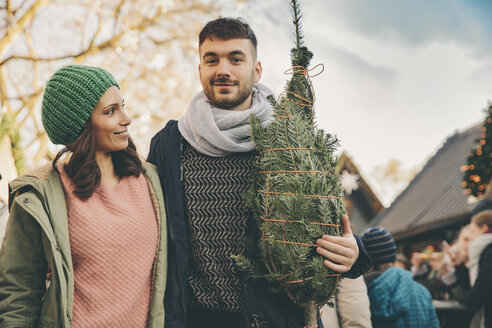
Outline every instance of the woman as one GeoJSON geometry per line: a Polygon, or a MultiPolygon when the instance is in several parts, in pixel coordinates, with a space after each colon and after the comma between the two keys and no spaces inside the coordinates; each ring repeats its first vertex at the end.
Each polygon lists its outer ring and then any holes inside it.
{"type": "Polygon", "coordinates": [[[0,251],[0,326],[19,327],[164,327],[164,294],[166,278],[166,228],[164,203],[157,172],[153,167],[139,160],[133,143],[128,134],[128,127],[131,122],[125,111],[118,84],[108,72],[99,68],[77,65],[62,67],[47,83],[42,104],[42,121],[49,138],[56,144],[66,145],[55,158],[52,164],[12,181],[10,185],[10,216],[5,238],[0,251]],[[60,163],[59,159],[65,152],[72,152],[67,164],[60,163]]]}

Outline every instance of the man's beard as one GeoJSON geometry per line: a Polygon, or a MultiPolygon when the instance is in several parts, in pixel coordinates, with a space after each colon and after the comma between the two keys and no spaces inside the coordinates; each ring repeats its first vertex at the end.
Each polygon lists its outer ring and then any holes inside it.
{"type": "Polygon", "coordinates": [[[218,78],[214,79],[203,88],[205,94],[211,102],[214,105],[219,108],[226,109],[232,108],[237,106],[241,104],[248,99],[249,96],[251,95],[254,82],[254,75],[252,74],[250,79],[246,83],[242,85],[236,80],[232,80],[225,78],[218,78]],[[236,85],[234,86],[238,88],[236,95],[233,97],[226,97],[232,92],[227,90],[223,93],[219,93],[217,97],[214,90],[214,83],[224,83],[236,85]],[[225,97],[221,97],[223,94],[225,97]]]}

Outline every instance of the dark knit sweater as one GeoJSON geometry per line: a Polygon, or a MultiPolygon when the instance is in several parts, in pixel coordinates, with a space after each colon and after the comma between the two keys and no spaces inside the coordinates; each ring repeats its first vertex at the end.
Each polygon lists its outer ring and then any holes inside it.
{"type": "Polygon", "coordinates": [[[255,156],[254,152],[224,157],[210,157],[199,153],[189,145],[185,145],[182,160],[184,193],[186,205],[186,210],[191,247],[191,265],[189,275],[189,284],[191,291],[191,306],[195,308],[233,312],[242,311],[241,290],[239,282],[239,271],[230,255],[244,254],[248,216],[248,212],[243,194],[249,187],[249,181],[254,172],[254,164],[255,156]]]}

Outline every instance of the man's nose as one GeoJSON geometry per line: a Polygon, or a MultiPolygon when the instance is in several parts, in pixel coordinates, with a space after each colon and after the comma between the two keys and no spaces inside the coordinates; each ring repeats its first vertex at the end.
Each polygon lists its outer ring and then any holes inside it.
{"type": "Polygon", "coordinates": [[[226,62],[228,61],[221,60],[218,65],[216,74],[220,77],[229,77],[230,75],[230,68],[228,63],[226,62]]]}

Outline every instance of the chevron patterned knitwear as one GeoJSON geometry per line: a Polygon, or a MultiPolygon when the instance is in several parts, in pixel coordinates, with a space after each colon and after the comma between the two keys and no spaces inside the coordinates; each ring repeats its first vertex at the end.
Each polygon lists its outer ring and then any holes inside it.
{"type": "Polygon", "coordinates": [[[147,327],[153,277],[153,268],[159,240],[158,223],[155,208],[144,173],[137,177],[131,176],[122,178],[118,184],[112,188],[101,183],[89,199],[84,202],[73,194],[74,186],[60,163],[59,169],[67,200],[69,234],[74,276],[73,327],[147,327]]]}
{"type": "Polygon", "coordinates": [[[249,152],[231,156],[219,157],[211,157],[201,154],[186,143],[182,158],[184,190],[191,246],[191,263],[189,275],[189,284],[192,292],[191,303],[191,308],[220,311],[237,312],[242,310],[241,293],[239,278],[239,271],[231,255],[245,254],[246,233],[249,214],[242,193],[246,192],[249,186],[249,181],[254,172],[255,152],[249,152]]]}

